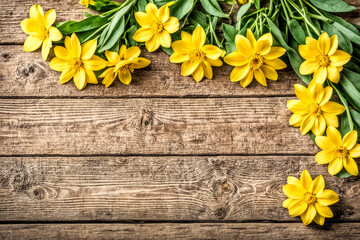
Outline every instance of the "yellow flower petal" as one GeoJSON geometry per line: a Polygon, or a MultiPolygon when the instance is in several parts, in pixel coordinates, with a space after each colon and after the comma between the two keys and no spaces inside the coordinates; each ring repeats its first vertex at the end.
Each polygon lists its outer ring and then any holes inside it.
{"type": "Polygon", "coordinates": [[[335,158],[332,162],[329,163],[328,168],[328,172],[332,175],[334,176],[335,175],[339,173],[343,168],[343,160],[339,158],[335,158]]]}
{"type": "Polygon", "coordinates": [[[262,41],[258,41],[256,47],[256,53],[260,54],[261,55],[265,55],[269,53],[271,49],[271,46],[269,41],[267,40],[260,40],[262,41]]]}
{"type": "Polygon", "coordinates": [[[335,156],[334,153],[335,155],[334,151],[326,152],[328,151],[322,151],[318,153],[317,153],[315,157],[315,161],[320,164],[327,164],[334,160],[335,156]]]}
{"type": "Polygon", "coordinates": [[[321,109],[322,111],[336,115],[340,115],[341,114],[345,111],[345,107],[340,104],[335,102],[330,101],[321,106],[321,109]]]}
{"type": "Polygon", "coordinates": [[[52,49],[52,44],[51,40],[47,38],[47,39],[44,40],[42,47],[42,57],[44,61],[46,61],[50,52],[51,47],[52,49]]]}
{"type": "Polygon", "coordinates": [[[54,23],[56,19],[56,13],[54,9],[50,9],[44,16],[44,22],[46,29],[49,29],[54,23]]]}
{"type": "Polygon", "coordinates": [[[307,210],[308,206],[308,204],[303,201],[298,201],[296,202],[291,204],[288,209],[289,209],[289,214],[291,217],[295,217],[301,215],[307,210]]]}
{"type": "Polygon", "coordinates": [[[157,50],[160,46],[160,35],[158,34],[154,34],[150,40],[145,43],[146,49],[147,47],[148,52],[153,52],[157,50]]]}
{"type": "Polygon", "coordinates": [[[130,60],[136,58],[138,58],[140,56],[141,52],[140,48],[136,46],[132,47],[131,47],[126,50],[124,54],[124,59],[126,60],[130,60]]]}
{"type": "Polygon", "coordinates": [[[201,50],[203,52],[207,55],[205,56],[211,59],[214,60],[215,60],[219,58],[222,54],[222,50],[219,48],[213,45],[206,45],[202,47],[201,50]]]}
{"type": "Polygon", "coordinates": [[[336,83],[338,83],[340,79],[340,74],[337,67],[332,66],[328,66],[327,69],[328,74],[328,78],[331,82],[336,83]]]}
{"type": "Polygon", "coordinates": [[[237,48],[240,54],[247,58],[248,58],[252,55],[253,49],[251,44],[249,40],[245,37],[241,35],[236,35],[235,41],[236,45],[237,48]]]}
{"type": "Polygon", "coordinates": [[[312,128],[314,124],[315,120],[315,116],[310,114],[306,116],[303,120],[300,126],[300,129],[301,135],[304,135],[309,132],[312,128]]]}
{"type": "Polygon", "coordinates": [[[332,205],[339,201],[339,197],[338,196],[335,192],[331,190],[326,189],[321,192],[317,194],[316,193],[317,202],[318,202],[323,206],[327,206],[332,205]]]}
{"type": "Polygon", "coordinates": [[[287,184],[291,184],[300,186],[302,187],[300,180],[292,176],[288,176],[287,179],[287,184]]]}
{"type": "Polygon", "coordinates": [[[233,69],[230,75],[230,79],[232,82],[236,82],[241,80],[245,78],[248,74],[250,70],[250,67],[247,63],[247,65],[236,67],[233,69]]]}
{"type": "Polygon", "coordinates": [[[339,118],[335,115],[323,112],[322,115],[325,119],[327,127],[332,126],[336,128],[339,126],[338,119],[339,118]]]}
{"type": "Polygon", "coordinates": [[[87,83],[86,80],[86,75],[85,71],[83,67],[79,67],[79,68],[75,74],[74,77],[74,82],[77,88],[80,90],[84,89],[87,83]]]}
{"type": "Polygon", "coordinates": [[[316,202],[315,201],[315,206],[316,210],[318,213],[319,214],[324,217],[328,218],[332,218],[333,216],[333,214],[330,208],[326,206],[322,206],[320,203],[316,202]]]}
{"type": "Polygon", "coordinates": [[[278,75],[274,68],[271,67],[267,65],[263,65],[262,64],[261,69],[263,72],[266,78],[272,80],[276,81],[278,79],[278,75]]]}
{"type": "Polygon", "coordinates": [[[186,54],[188,55],[189,51],[189,50],[191,47],[191,46],[187,41],[179,40],[177,41],[176,41],[172,43],[172,47],[175,52],[186,54]]]}
{"type": "Polygon", "coordinates": [[[109,68],[104,71],[99,77],[100,78],[105,78],[106,76],[107,75],[114,72],[115,68],[113,67],[111,68],[109,68]]]}
{"type": "Polygon", "coordinates": [[[134,69],[139,69],[147,67],[149,64],[150,66],[151,61],[145,58],[139,57],[140,58],[136,58],[131,61],[132,64],[134,69]]]}
{"type": "Polygon", "coordinates": [[[314,134],[316,136],[320,136],[324,134],[326,127],[326,122],[322,115],[315,117],[315,121],[313,127],[312,126],[311,130],[314,134]]]}
{"type": "Polygon", "coordinates": [[[285,200],[282,205],[284,208],[288,208],[291,204],[295,204],[294,203],[299,201],[300,200],[291,199],[293,198],[289,198],[285,200]]]}
{"type": "Polygon", "coordinates": [[[56,57],[52,59],[49,64],[50,68],[56,71],[62,72],[66,70],[68,67],[68,62],[65,60],[64,60],[56,57]]]}
{"type": "Polygon", "coordinates": [[[205,57],[206,61],[207,61],[209,62],[211,66],[215,66],[218,67],[223,65],[223,62],[219,59],[213,60],[209,58],[205,57]]]}
{"type": "Polygon", "coordinates": [[[290,117],[289,122],[289,124],[292,126],[296,127],[300,127],[300,125],[303,120],[304,116],[295,114],[294,114],[290,117]]]}
{"type": "Polygon", "coordinates": [[[90,40],[83,44],[82,43],[81,50],[81,59],[84,60],[89,60],[95,53],[97,46],[97,39],[92,39],[94,40],[90,40]]]}
{"type": "Polygon", "coordinates": [[[300,215],[304,225],[309,225],[314,219],[316,215],[316,210],[314,204],[310,204],[307,209],[304,213],[300,215]]]}
{"type": "Polygon", "coordinates": [[[286,49],[281,47],[272,47],[270,51],[267,54],[263,55],[264,58],[270,60],[276,59],[282,56],[286,53],[286,49]]]}
{"type": "Polygon", "coordinates": [[[357,176],[359,172],[358,167],[356,163],[352,157],[348,155],[347,155],[343,162],[344,163],[344,167],[348,173],[349,173],[354,176],[357,176]]]}
{"type": "Polygon", "coordinates": [[[161,31],[163,32],[159,33],[160,37],[160,45],[166,48],[170,48],[171,46],[171,38],[170,34],[166,31],[161,31]]]}
{"type": "Polygon", "coordinates": [[[83,64],[93,71],[97,71],[101,70],[105,68],[107,64],[106,61],[99,57],[95,55],[93,55],[89,60],[85,60],[84,59],[83,64]]]}
{"type": "Polygon", "coordinates": [[[183,63],[181,67],[181,75],[184,76],[188,76],[190,75],[196,70],[200,63],[199,61],[193,61],[195,62],[189,61],[187,61],[183,63]]]}
{"type": "Polygon", "coordinates": [[[111,64],[112,66],[118,63],[120,60],[119,54],[115,53],[117,52],[112,52],[107,50],[105,51],[105,55],[107,59],[111,64]]]}
{"type": "Polygon", "coordinates": [[[327,151],[328,152],[333,151],[337,146],[328,138],[330,137],[320,136],[316,136],[315,141],[318,146],[323,150],[327,151]]]}
{"type": "Polygon", "coordinates": [[[130,71],[126,71],[126,72],[119,71],[119,75],[118,73],[119,79],[123,84],[128,85],[131,83],[132,79],[130,71]]]}
{"type": "Polygon", "coordinates": [[[181,31],[181,39],[189,46],[193,45],[192,44],[192,35],[190,33],[183,31],[181,31]]]}
{"type": "Polygon", "coordinates": [[[240,80],[240,85],[244,88],[248,86],[252,81],[254,77],[254,71],[251,71],[251,69],[245,78],[244,76],[244,78],[240,80]]]}
{"type": "Polygon", "coordinates": [[[60,77],[60,84],[63,84],[67,82],[72,79],[75,74],[76,70],[75,68],[69,68],[62,72],[62,73],[60,77]]]}
{"type": "Polygon", "coordinates": [[[260,69],[255,69],[254,72],[254,76],[255,78],[261,85],[266,86],[267,86],[267,83],[266,78],[262,70],[260,69]]]}
{"type": "Polygon", "coordinates": [[[49,39],[52,41],[60,41],[63,37],[62,33],[56,28],[54,27],[50,27],[49,32],[49,39]]]}
{"type": "Polygon", "coordinates": [[[37,22],[37,23],[43,25],[41,26],[45,26],[44,21],[44,14],[43,10],[41,6],[37,4],[33,5],[30,9],[30,18],[37,22]]]}
{"type": "Polygon", "coordinates": [[[31,35],[35,33],[37,33],[38,28],[43,28],[42,26],[38,24],[35,20],[28,18],[29,19],[24,19],[21,23],[21,27],[24,32],[29,35],[31,35]]]}
{"type": "Polygon", "coordinates": [[[98,84],[98,81],[95,74],[92,70],[85,66],[84,65],[84,69],[86,74],[86,82],[92,84],[98,84]]]}
{"type": "Polygon", "coordinates": [[[170,62],[175,63],[182,63],[189,60],[189,55],[184,53],[179,52],[175,52],[171,55],[170,60],[170,62]]]}
{"type": "Polygon", "coordinates": [[[114,68],[110,68],[104,72],[106,72],[103,77],[105,78],[103,79],[102,84],[104,84],[107,89],[112,84],[116,77],[117,76],[117,72],[113,71],[116,69],[114,68]]]}
{"type": "Polygon", "coordinates": [[[159,20],[161,23],[165,23],[169,18],[170,12],[169,7],[167,5],[163,5],[158,11],[156,15],[159,20]]]}
{"type": "Polygon", "coordinates": [[[329,52],[331,46],[329,45],[331,44],[330,39],[327,33],[325,32],[322,34],[321,34],[318,40],[317,47],[318,45],[318,48],[322,54],[327,55],[329,52]]]}
{"type": "Polygon", "coordinates": [[[246,37],[250,42],[252,46],[252,49],[256,49],[257,45],[257,42],[255,37],[251,30],[248,28],[246,32],[246,37]]]}
{"type": "Polygon", "coordinates": [[[302,58],[306,59],[308,61],[315,61],[316,59],[316,55],[317,57],[320,53],[316,47],[316,51],[314,53],[314,48],[312,48],[307,45],[300,45],[299,48],[299,52],[302,58]]]}
{"type": "Polygon", "coordinates": [[[310,91],[313,97],[314,102],[316,103],[320,103],[322,101],[325,91],[324,93],[324,89],[322,85],[316,82],[315,83],[313,87],[310,91]]]}
{"type": "Polygon", "coordinates": [[[317,82],[321,84],[323,84],[327,78],[328,73],[327,71],[327,67],[323,66],[319,66],[321,67],[318,67],[314,74],[313,79],[317,82]]]}
{"type": "Polygon", "coordinates": [[[67,49],[61,46],[56,46],[54,49],[55,56],[60,59],[65,60],[66,60],[66,61],[71,59],[71,55],[67,49]]]}
{"type": "Polygon", "coordinates": [[[342,143],[343,146],[349,150],[353,148],[355,145],[358,139],[358,135],[356,130],[354,130],[352,131],[347,133],[344,137],[342,143]]]}
{"type": "Polygon", "coordinates": [[[329,56],[334,54],[336,51],[338,47],[338,38],[336,34],[330,38],[330,44],[331,46],[328,54],[329,56]]]}
{"type": "Polygon", "coordinates": [[[224,57],[224,61],[229,65],[234,66],[242,66],[246,64],[248,64],[248,58],[245,57],[238,52],[234,52],[229,54],[224,57]]]}
{"type": "Polygon", "coordinates": [[[321,106],[323,105],[331,99],[333,92],[333,88],[329,86],[328,86],[324,88],[324,95],[320,103],[318,104],[321,106]]]}
{"type": "Polygon", "coordinates": [[[202,65],[200,64],[192,74],[193,77],[196,82],[200,82],[203,79],[204,75],[204,70],[202,65]]]}
{"type": "Polygon", "coordinates": [[[313,103],[313,98],[311,93],[307,88],[302,85],[298,84],[295,84],[294,87],[295,93],[299,100],[304,103],[304,104],[309,105],[312,103],[313,103]]]}
{"type": "Polygon", "coordinates": [[[300,179],[300,181],[302,185],[306,191],[310,191],[311,186],[313,181],[311,176],[309,172],[305,169],[302,173],[300,179]]]}
{"type": "MultiPolygon", "coordinates": [[[[74,32],[71,37],[71,49],[72,50],[68,49],[74,58],[80,58],[81,54],[81,47],[80,42],[78,38],[74,32]]],[[[82,77],[82,72],[81,75],[82,77]]],[[[81,86],[83,85],[78,85],[81,86]]]]}
{"type": "Polygon", "coordinates": [[[327,129],[326,133],[327,135],[328,140],[330,141],[337,146],[341,146],[343,145],[342,140],[342,138],[340,133],[335,127],[331,126],[330,125],[327,129]]]}
{"type": "Polygon", "coordinates": [[[72,52],[71,39],[70,37],[66,36],[64,42],[65,47],[68,51],[70,55],[71,56],[72,56],[72,52]]]}
{"type": "Polygon", "coordinates": [[[300,70],[300,74],[304,75],[308,75],[313,73],[317,70],[318,66],[319,66],[317,61],[306,60],[306,61],[301,64],[300,67],[299,72],[300,70]]]}
{"type": "Polygon", "coordinates": [[[325,182],[323,176],[321,175],[317,177],[316,177],[312,183],[310,188],[310,192],[314,194],[316,194],[324,190],[325,186],[325,182]]]}
{"type": "Polygon", "coordinates": [[[24,44],[24,51],[27,52],[31,52],[36,50],[39,49],[43,42],[43,40],[35,36],[28,36],[24,44]]]}
{"type": "Polygon", "coordinates": [[[170,34],[174,33],[179,30],[179,25],[180,27],[178,19],[175,17],[169,17],[169,18],[163,25],[164,29],[170,33],[170,34]]]}
{"type": "Polygon", "coordinates": [[[193,46],[197,49],[201,49],[204,45],[206,40],[206,35],[204,29],[202,27],[198,26],[198,28],[197,26],[193,32],[192,37],[192,42],[193,46]]]}
{"type": "Polygon", "coordinates": [[[271,59],[273,60],[264,59],[264,64],[268,65],[275,69],[276,70],[280,70],[286,68],[287,66],[282,60],[278,59],[271,59]]]}
{"type": "Polygon", "coordinates": [[[287,184],[283,186],[283,191],[287,197],[289,197],[295,199],[301,199],[303,198],[305,193],[306,193],[305,189],[296,185],[291,184],[287,184]]]}
{"type": "Polygon", "coordinates": [[[158,10],[157,6],[153,3],[148,3],[146,6],[146,10],[145,8],[146,13],[150,15],[153,19],[157,19],[156,15],[158,11],[158,10]]]}
{"type": "Polygon", "coordinates": [[[298,115],[304,115],[308,113],[307,105],[306,105],[299,100],[290,100],[287,102],[287,106],[289,110],[298,115]]]}
{"type": "Polygon", "coordinates": [[[359,158],[360,156],[360,144],[356,144],[353,148],[349,150],[349,153],[351,157],[355,158],[359,158]]]}
{"type": "Polygon", "coordinates": [[[337,67],[342,66],[349,62],[351,58],[351,55],[341,50],[337,50],[334,54],[330,56],[330,64],[331,66],[335,66],[337,67]]]}
{"type": "Polygon", "coordinates": [[[151,28],[146,28],[142,27],[137,30],[133,36],[133,39],[137,42],[146,42],[153,38],[154,33],[151,28]]]}
{"type": "Polygon", "coordinates": [[[314,219],[314,222],[321,226],[324,225],[325,221],[325,217],[324,217],[319,214],[318,213],[314,219]]]}
{"type": "MultiPolygon", "coordinates": [[[[273,37],[271,33],[267,33],[263,35],[257,40],[259,41],[263,40],[267,40],[269,41],[271,46],[273,45],[273,37]]],[[[283,49],[285,50],[284,47],[283,49]]]]}
{"type": "Polygon", "coordinates": [[[321,54],[319,49],[318,48],[318,41],[316,39],[309,37],[307,37],[306,40],[306,46],[307,46],[310,53],[312,53],[311,59],[312,58],[313,58],[321,54]]]}
{"type": "Polygon", "coordinates": [[[144,12],[136,12],[135,14],[135,18],[138,24],[142,27],[149,28],[150,26],[153,22],[153,18],[148,14],[144,12]]]}
{"type": "Polygon", "coordinates": [[[208,79],[212,79],[213,77],[213,71],[210,63],[206,60],[204,60],[203,63],[204,74],[208,79]]]}
{"type": "Polygon", "coordinates": [[[127,49],[126,45],[122,45],[119,50],[119,55],[120,59],[124,59],[125,53],[127,49]]]}

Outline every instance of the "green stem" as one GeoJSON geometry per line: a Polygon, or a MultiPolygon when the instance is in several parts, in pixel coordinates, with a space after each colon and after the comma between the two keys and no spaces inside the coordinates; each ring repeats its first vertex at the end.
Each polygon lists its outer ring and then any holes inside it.
{"type": "Polygon", "coordinates": [[[195,0],[193,5],[191,9],[185,17],[182,25],[180,29],[184,28],[186,24],[187,20],[194,8],[196,3],[197,3],[197,0],[195,0]]]}
{"type": "Polygon", "coordinates": [[[350,131],[354,130],[354,126],[351,115],[350,110],[348,104],[346,100],[341,93],[335,86],[333,83],[328,80],[327,81],[330,86],[331,84],[331,86],[337,93],[340,99],[340,100],[344,106],[345,107],[348,120],[349,124],[350,131]]]}
{"type": "Polygon", "coordinates": [[[218,38],[217,37],[212,25],[211,17],[209,17],[209,25],[211,34],[213,37],[218,47],[222,49],[223,47],[218,38]]]}
{"type": "MultiPolygon", "coordinates": [[[[92,34],[85,39],[84,40],[83,42],[86,42],[92,39],[93,39],[94,36],[105,28],[111,23],[109,22],[105,24],[92,33],[92,34]]],[[[96,38],[98,38],[97,36],[96,38]]]]}
{"type": "Polygon", "coordinates": [[[230,17],[231,14],[235,5],[236,0],[233,0],[232,6],[229,13],[227,15],[230,17]]]}

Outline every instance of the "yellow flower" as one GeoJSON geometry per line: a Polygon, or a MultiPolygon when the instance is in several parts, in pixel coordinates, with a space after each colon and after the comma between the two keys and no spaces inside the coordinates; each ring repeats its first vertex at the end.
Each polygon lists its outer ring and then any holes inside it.
{"type": "Polygon", "coordinates": [[[31,52],[37,50],[42,44],[42,57],[44,61],[46,60],[52,47],[52,41],[60,41],[63,36],[60,31],[56,28],[52,26],[56,19],[56,13],[54,9],[50,10],[44,14],[43,10],[41,6],[35,3],[30,9],[30,18],[26,19],[21,22],[21,27],[24,32],[30,36],[26,40],[24,44],[24,52],[31,52]]]}
{"type": "Polygon", "coordinates": [[[135,15],[136,20],[141,27],[136,32],[133,37],[134,40],[138,42],[145,42],[146,47],[149,52],[153,52],[158,49],[160,45],[166,48],[170,48],[171,44],[171,34],[179,30],[179,20],[175,17],[169,17],[170,13],[169,8],[167,5],[162,6],[159,10],[154,3],[148,3],[146,7],[146,13],[142,12],[136,12],[135,15]]]}
{"type": "Polygon", "coordinates": [[[342,140],[340,132],[335,128],[330,126],[326,130],[327,136],[319,136],[314,139],[317,144],[323,151],[317,153],[315,157],[315,161],[320,164],[328,164],[328,170],[331,175],[335,175],[339,173],[344,167],[348,173],[357,177],[358,173],[358,167],[356,163],[353,158],[360,158],[360,144],[357,144],[358,134],[356,130],[354,130],[346,134],[342,140]]]}
{"type": "Polygon", "coordinates": [[[325,182],[323,176],[319,176],[312,180],[311,176],[307,170],[303,170],[300,180],[294,177],[290,176],[287,179],[287,184],[283,187],[283,191],[288,198],[288,199],[283,202],[283,207],[288,208],[290,217],[300,216],[305,226],[314,221],[319,225],[323,225],[325,221],[325,218],[332,218],[333,214],[331,210],[328,206],[334,204],[339,201],[339,197],[335,192],[331,190],[325,189],[325,182]]]}
{"type": "Polygon", "coordinates": [[[252,0],[237,0],[238,4],[243,5],[250,2],[251,3],[254,1],[252,0]]]}
{"type": "Polygon", "coordinates": [[[105,51],[105,54],[108,60],[108,65],[110,68],[103,72],[98,78],[104,78],[103,83],[107,88],[111,85],[116,77],[118,75],[119,79],[123,84],[128,85],[131,83],[131,74],[135,69],[139,69],[147,67],[151,63],[150,60],[140,57],[139,56],[141,52],[140,47],[132,47],[128,49],[123,44],[120,49],[119,53],[109,51],[105,51]]]}
{"type": "Polygon", "coordinates": [[[300,54],[306,61],[301,64],[300,69],[300,73],[303,75],[308,75],[314,73],[313,78],[319,83],[323,84],[327,78],[332,82],[338,83],[340,79],[340,73],[343,68],[342,66],[349,62],[351,58],[349,54],[341,50],[337,50],[338,46],[338,37],[335,35],[330,38],[326,32],[319,37],[318,41],[310,37],[306,37],[306,45],[300,45],[299,50],[300,54]]]}
{"type": "Polygon", "coordinates": [[[170,62],[177,63],[183,63],[181,67],[181,76],[187,76],[192,75],[196,82],[200,82],[204,76],[211,80],[213,76],[212,66],[222,66],[222,61],[218,58],[224,53],[221,49],[215,46],[211,45],[205,45],[206,39],[206,35],[204,29],[198,25],[194,31],[192,35],[186,32],[182,31],[181,34],[181,40],[173,42],[172,47],[174,51],[170,58],[170,62]]]}
{"type": "Polygon", "coordinates": [[[92,71],[98,71],[106,67],[106,61],[95,55],[94,54],[96,50],[97,46],[97,40],[95,39],[89,41],[81,45],[79,40],[77,36],[73,33],[71,37],[65,37],[65,48],[60,46],[55,47],[54,50],[56,57],[51,60],[50,65],[51,68],[56,71],[62,72],[60,79],[60,84],[64,84],[73,78],[75,83],[76,87],[80,90],[84,89],[88,83],[93,84],[97,84],[98,82],[94,72],[92,71]]]}
{"type": "Polygon", "coordinates": [[[88,5],[94,5],[97,3],[93,0],[80,0],[80,2],[79,3],[87,8],[90,6],[88,5]]]}
{"type": "Polygon", "coordinates": [[[310,131],[310,130],[317,136],[323,135],[327,126],[338,127],[338,120],[337,115],[341,114],[345,111],[345,107],[335,102],[329,101],[331,97],[334,89],[329,86],[325,88],[314,80],[313,79],[307,88],[299,84],[294,84],[295,93],[300,100],[289,100],[287,103],[287,108],[294,113],[289,120],[289,124],[295,127],[300,127],[301,134],[304,135],[310,131]]]}
{"type": "Polygon", "coordinates": [[[232,82],[240,81],[241,86],[245,88],[251,83],[254,77],[261,85],[267,86],[266,78],[276,81],[278,78],[277,70],[283,69],[287,67],[285,63],[279,59],[287,51],[281,47],[271,47],[273,43],[273,36],[269,33],[262,36],[257,40],[250,29],[247,29],[246,36],[237,35],[235,39],[237,50],[225,56],[224,60],[226,63],[235,67],[231,73],[230,78],[232,82]]]}

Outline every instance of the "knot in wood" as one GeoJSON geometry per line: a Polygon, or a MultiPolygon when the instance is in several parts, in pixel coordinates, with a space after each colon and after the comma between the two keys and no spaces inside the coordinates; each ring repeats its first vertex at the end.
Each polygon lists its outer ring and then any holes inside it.
{"type": "Polygon", "coordinates": [[[143,109],[140,114],[139,118],[138,129],[142,131],[145,130],[150,130],[152,128],[153,120],[153,112],[148,110],[143,109]]]}
{"type": "Polygon", "coordinates": [[[16,170],[10,173],[8,177],[8,183],[11,189],[12,189],[19,192],[27,190],[31,187],[31,182],[32,184],[31,176],[23,169],[19,169],[21,170],[16,170]]]}

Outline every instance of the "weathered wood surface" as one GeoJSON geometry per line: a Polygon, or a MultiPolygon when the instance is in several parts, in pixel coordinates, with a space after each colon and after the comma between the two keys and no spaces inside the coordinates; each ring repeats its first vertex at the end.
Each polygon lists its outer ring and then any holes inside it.
{"type": "Polygon", "coordinates": [[[313,176],[324,175],[327,188],[332,189],[339,194],[341,201],[332,206],[335,218],[326,221],[360,221],[359,206],[360,182],[358,177],[347,179],[334,178],[327,173],[327,167],[316,163],[313,156],[231,156],[193,157],[177,156],[101,157],[0,157],[0,220],[5,221],[130,221],[134,220],[147,221],[213,221],[220,220],[245,222],[250,221],[285,221],[298,222],[298,228],[302,225],[300,218],[291,218],[281,204],[286,198],[282,191],[288,175],[299,177],[302,169],[308,169],[313,176]]]}
{"type": "Polygon", "coordinates": [[[111,87],[107,89],[102,85],[100,80],[98,85],[88,85],[84,91],[78,91],[73,81],[63,85],[59,84],[60,73],[54,71],[49,68],[48,63],[42,60],[40,52],[32,53],[26,53],[21,49],[24,47],[20,46],[0,46],[0,97],[10,96],[15,97],[122,97],[163,97],[168,96],[173,97],[196,96],[205,97],[209,96],[214,97],[233,97],[237,96],[241,97],[252,96],[283,96],[294,95],[293,84],[303,82],[297,77],[296,77],[290,68],[279,72],[279,81],[268,81],[269,87],[262,86],[254,80],[248,88],[243,89],[240,84],[231,82],[229,77],[233,67],[225,64],[220,68],[214,67],[214,80],[204,79],[201,83],[197,83],[190,77],[182,77],[180,74],[180,64],[170,63],[168,55],[162,52],[148,54],[144,48],[142,55],[152,61],[151,65],[145,69],[137,70],[133,73],[133,82],[128,86],[121,84],[117,78],[111,87]]]}
{"type": "Polygon", "coordinates": [[[288,120],[292,113],[286,108],[287,98],[279,97],[273,98],[220,98],[210,99],[206,98],[190,99],[163,98],[139,99],[0,99],[0,138],[2,143],[0,147],[0,155],[48,154],[75,155],[114,154],[128,155],[139,154],[189,154],[193,155],[208,154],[315,154],[318,150],[308,136],[301,136],[299,129],[289,126],[288,120]]]}
{"type": "Polygon", "coordinates": [[[157,224],[152,223],[148,224],[48,224],[44,225],[36,224],[4,225],[0,225],[0,238],[12,240],[16,240],[24,238],[29,239],[87,239],[91,240],[106,239],[150,239],[159,240],[178,239],[201,240],[226,239],[227,240],[249,239],[266,240],[272,239],[285,240],[289,239],[294,240],[305,240],[303,239],[316,240],[342,239],[351,240],[358,240],[360,233],[360,223],[349,223],[327,224],[324,228],[299,226],[298,224],[290,223],[280,223],[276,224],[268,223],[196,223],[192,224],[188,223],[169,223],[157,224]]]}

